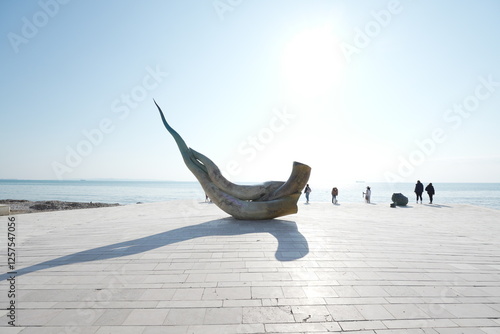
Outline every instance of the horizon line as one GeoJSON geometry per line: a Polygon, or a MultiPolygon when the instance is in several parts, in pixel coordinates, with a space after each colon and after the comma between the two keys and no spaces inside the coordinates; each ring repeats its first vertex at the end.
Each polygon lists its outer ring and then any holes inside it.
{"type": "MultiPolygon", "coordinates": [[[[132,182],[173,182],[184,183],[188,182],[193,183],[200,183],[196,180],[178,180],[156,179],[139,179],[117,178],[76,178],[60,180],[58,179],[32,179],[10,178],[0,178],[0,181],[56,181],[63,182],[68,181],[72,182],[77,181],[83,182],[90,181],[102,181],[123,182],[127,181],[132,182]]],[[[347,181],[338,183],[339,184],[364,184],[375,183],[394,184],[413,183],[417,181],[405,181],[403,182],[399,181],[395,182],[381,181],[347,181]]],[[[434,183],[457,183],[468,184],[473,183],[496,184],[500,184],[500,181],[472,181],[466,182],[448,181],[438,182],[431,182],[434,183]]],[[[238,181],[244,183],[261,183],[263,182],[249,181],[238,181]]]]}

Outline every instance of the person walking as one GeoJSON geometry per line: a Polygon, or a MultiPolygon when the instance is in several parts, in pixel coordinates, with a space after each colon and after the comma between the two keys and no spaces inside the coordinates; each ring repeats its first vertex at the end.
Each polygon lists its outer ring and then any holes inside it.
{"type": "Polygon", "coordinates": [[[304,190],[306,197],[306,203],[309,203],[309,195],[311,192],[312,191],[310,187],[309,188],[309,184],[307,184],[305,190],[304,190]]]}
{"type": "Polygon", "coordinates": [[[424,190],[424,187],[422,183],[418,180],[415,186],[415,190],[414,191],[416,194],[416,199],[417,205],[419,200],[420,198],[420,202],[422,205],[422,194],[424,190]]]}
{"type": "Polygon", "coordinates": [[[433,202],[433,197],[435,193],[435,190],[431,182],[426,186],[425,190],[429,196],[430,202],[429,204],[432,204],[433,202]]]}
{"type": "Polygon", "coordinates": [[[366,192],[363,192],[363,195],[365,199],[366,203],[370,203],[371,192],[371,188],[368,186],[367,185],[366,192]]]}
{"type": "Polygon", "coordinates": [[[333,204],[337,204],[337,199],[336,199],[338,195],[338,191],[337,187],[334,187],[332,190],[331,194],[332,196],[332,202],[333,204]]]}

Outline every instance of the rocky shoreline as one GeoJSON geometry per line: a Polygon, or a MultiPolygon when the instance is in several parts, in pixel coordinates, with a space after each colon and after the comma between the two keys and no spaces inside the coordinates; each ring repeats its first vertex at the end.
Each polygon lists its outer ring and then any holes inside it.
{"type": "Polygon", "coordinates": [[[18,200],[6,199],[4,200],[0,200],[0,204],[10,205],[10,214],[20,214],[40,212],[54,211],[69,210],[80,209],[95,208],[115,206],[121,205],[117,203],[112,204],[108,203],[78,202],[72,202],[56,201],[52,200],[48,201],[38,201],[18,200]]]}

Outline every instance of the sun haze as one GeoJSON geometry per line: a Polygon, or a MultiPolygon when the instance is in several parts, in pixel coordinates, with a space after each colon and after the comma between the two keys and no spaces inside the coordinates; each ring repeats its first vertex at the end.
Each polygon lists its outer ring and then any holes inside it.
{"type": "Polygon", "coordinates": [[[500,138],[497,127],[500,122],[500,39],[499,1],[483,1],[480,6],[472,2],[358,1],[285,1],[261,2],[216,0],[205,2],[119,1],[89,2],[53,0],[36,0],[0,4],[0,29],[2,34],[1,123],[0,179],[81,179],[104,178],[192,181],[173,140],[164,129],[152,99],[161,106],[170,124],[179,132],[189,146],[211,158],[228,178],[237,183],[287,179],[294,160],[312,166],[311,183],[326,184],[359,180],[396,182],[429,179],[445,182],[500,182],[500,138]]]}

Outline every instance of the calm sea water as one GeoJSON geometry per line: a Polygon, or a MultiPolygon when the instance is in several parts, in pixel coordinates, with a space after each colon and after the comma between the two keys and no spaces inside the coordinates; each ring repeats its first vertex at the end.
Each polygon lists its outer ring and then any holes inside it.
{"type": "MultiPolygon", "coordinates": [[[[98,202],[128,204],[140,202],[146,203],[186,199],[195,199],[204,200],[204,193],[200,185],[196,182],[142,181],[45,181],[23,180],[0,180],[0,199],[53,200],[84,202],[98,202]]],[[[486,207],[500,210],[500,183],[433,183],[436,193],[434,200],[434,204],[468,204],[486,207]]],[[[414,184],[410,183],[399,183],[395,184],[381,183],[351,183],[353,184],[336,185],[339,189],[338,203],[363,203],[362,193],[369,184],[372,191],[371,203],[391,203],[391,197],[394,192],[402,193],[410,199],[410,204],[416,200],[413,192],[414,184]]],[[[310,184],[313,191],[310,196],[311,202],[331,202],[330,186],[310,184]]],[[[428,202],[428,196],[424,193],[424,203],[428,202]]],[[[299,201],[305,201],[304,194],[299,201]]]]}
{"type": "Polygon", "coordinates": [[[199,198],[204,200],[204,193],[201,187],[197,182],[137,181],[48,181],[26,180],[0,180],[0,199],[23,199],[35,201],[46,200],[55,200],[81,202],[95,202],[129,204],[140,202],[144,203],[176,200],[183,199],[194,199],[199,198]]]}

